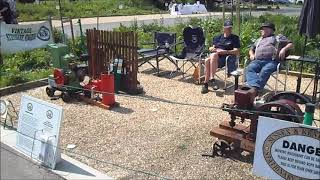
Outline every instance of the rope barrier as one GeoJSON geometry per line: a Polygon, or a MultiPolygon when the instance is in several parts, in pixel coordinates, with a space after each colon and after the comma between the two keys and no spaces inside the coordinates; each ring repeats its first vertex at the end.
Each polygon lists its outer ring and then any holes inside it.
{"type": "MultiPolygon", "coordinates": [[[[101,91],[96,90],[92,89],[84,89],[80,87],[71,86],[67,85],[62,85],[58,88],[62,88],[71,89],[82,91],[85,90],[96,93],[111,95],[123,96],[124,97],[137,98],[147,100],[161,101],[165,103],[172,103],[180,105],[191,106],[197,107],[210,108],[218,110],[224,110],[224,108],[220,106],[215,106],[203,105],[187,103],[175,102],[168,100],[155,100],[152,98],[145,97],[141,96],[135,96],[124,94],[119,94],[101,91]]],[[[258,114],[272,115],[288,117],[304,118],[304,116],[288,114],[280,113],[267,112],[263,112],[255,110],[237,109],[232,109],[233,111],[238,112],[256,114],[260,115],[258,114]]],[[[44,80],[40,80],[39,82],[43,82],[44,83],[49,84],[49,82],[44,80]]],[[[320,119],[318,119],[314,118],[315,121],[319,121],[320,123],[320,119]]]]}
{"type": "MultiPolygon", "coordinates": [[[[140,170],[135,169],[121,165],[115,163],[110,161],[106,161],[97,159],[89,155],[73,152],[67,149],[66,149],[56,146],[49,144],[52,146],[59,149],[74,155],[85,157],[85,158],[93,160],[97,162],[103,163],[117,167],[126,170],[135,172],[162,179],[173,179],[171,178],[165,177],[152,173],[140,170]]],[[[177,102],[172,101],[147,97],[139,96],[133,96],[125,94],[116,94],[116,95],[125,97],[136,98],[147,100],[160,101],[164,103],[174,103],[183,106],[191,106],[203,108],[210,108],[218,110],[224,110],[226,109],[220,106],[215,106],[196,104],[177,102]]],[[[269,112],[263,112],[254,110],[236,109],[232,109],[232,111],[239,112],[256,114],[273,115],[291,117],[303,118],[303,116],[288,114],[277,113],[269,112]]],[[[84,89],[80,87],[69,86],[67,85],[62,85],[61,87],[63,88],[67,88],[79,90],[83,91],[84,89]]],[[[30,138],[37,141],[42,141],[34,137],[31,137],[23,133],[16,130],[14,130],[18,133],[22,135],[30,138]]],[[[93,92],[97,93],[113,95],[116,93],[103,92],[101,91],[92,90],[93,92]]],[[[48,84],[48,81],[40,81],[46,83],[48,84]]],[[[316,121],[320,121],[319,119],[313,119],[316,121]]],[[[313,123],[318,127],[317,123],[313,123]]]]}
{"type": "MultiPolygon", "coordinates": [[[[158,175],[153,173],[135,169],[114,163],[114,162],[97,159],[89,155],[84,154],[80,153],[73,152],[70,150],[63,148],[50,144],[48,144],[48,145],[68,153],[83,157],[93,160],[97,162],[106,164],[114,166],[125,170],[132,171],[136,173],[145,174],[145,175],[168,180],[174,178],[170,178],[158,175]]],[[[15,129],[15,133],[16,132],[21,135],[25,136],[32,139],[33,141],[37,141],[42,142],[41,140],[23,133],[15,129]]],[[[220,108],[213,106],[210,107],[216,109],[217,109],[221,110],[221,106],[220,108]]],[[[256,111],[252,111],[250,112],[254,112],[256,111]]],[[[45,143],[47,144],[47,142],[44,142],[45,143]]],[[[211,106],[207,106],[209,107],[211,106]]],[[[278,113],[277,115],[279,115],[278,113]]]]}
{"type": "MultiPolygon", "coordinates": [[[[291,117],[304,118],[304,116],[295,115],[289,114],[276,113],[268,112],[263,112],[255,110],[236,109],[232,109],[233,111],[247,113],[263,114],[270,115],[278,115],[287,117],[291,117]]],[[[175,103],[181,105],[193,106],[198,107],[212,108],[213,109],[222,110],[225,109],[220,106],[211,106],[195,104],[185,103],[173,102],[169,100],[162,100],[162,102],[167,103],[175,103]]],[[[88,91],[93,91],[94,93],[98,93],[110,95],[114,95],[128,97],[134,98],[138,97],[141,99],[149,100],[152,98],[148,98],[141,96],[135,96],[124,94],[118,94],[114,93],[106,92],[95,90],[89,90],[88,88],[88,91]]],[[[63,88],[67,88],[79,90],[84,90],[83,88],[71,86],[65,85],[60,86],[63,88]]],[[[41,81],[43,82],[48,84],[48,81],[41,81]]],[[[313,120],[320,121],[320,119],[315,119],[313,120]]]]}

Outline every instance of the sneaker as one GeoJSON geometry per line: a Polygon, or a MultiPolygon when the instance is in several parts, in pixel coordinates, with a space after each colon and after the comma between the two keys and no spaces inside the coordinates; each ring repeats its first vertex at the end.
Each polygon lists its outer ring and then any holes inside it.
{"type": "Polygon", "coordinates": [[[211,79],[210,82],[212,85],[213,90],[218,90],[219,88],[217,84],[216,83],[215,79],[211,79]]]}
{"type": "Polygon", "coordinates": [[[208,84],[206,82],[202,87],[201,93],[204,94],[208,93],[209,92],[208,88],[208,84]]]}
{"type": "Polygon", "coordinates": [[[213,83],[212,86],[213,90],[218,90],[219,88],[217,84],[215,83],[213,83]]]}

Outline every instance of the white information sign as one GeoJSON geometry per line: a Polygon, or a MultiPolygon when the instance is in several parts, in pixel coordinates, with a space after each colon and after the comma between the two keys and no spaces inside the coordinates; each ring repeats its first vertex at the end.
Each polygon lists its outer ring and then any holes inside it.
{"type": "Polygon", "coordinates": [[[265,177],[269,179],[316,179],[320,179],[320,128],[313,127],[281,120],[265,117],[259,117],[255,151],[253,172],[257,175],[265,177]]]}
{"type": "Polygon", "coordinates": [[[23,95],[21,100],[21,104],[18,122],[18,131],[17,142],[16,147],[27,155],[31,156],[35,159],[42,162],[46,166],[54,169],[56,164],[60,158],[60,154],[57,148],[59,143],[59,134],[60,126],[63,116],[63,111],[62,107],[34,98],[29,96],[23,95]]]}
{"type": "Polygon", "coordinates": [[[33,50],[31,49],[46,47],[46,45],[53,42],[52,34],[49,22],[36,23],[30,24],[5,24],[3,21],[0,25],[0,54],[9,54],[24,51],[33,50]]]}

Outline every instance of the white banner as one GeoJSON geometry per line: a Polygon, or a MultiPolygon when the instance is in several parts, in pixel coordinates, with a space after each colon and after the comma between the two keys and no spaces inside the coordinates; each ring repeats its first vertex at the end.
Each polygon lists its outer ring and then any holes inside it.
{"type": "Polygon", "coordinates": [[[37,48],[42,48],[53,41],[52,34],[49,22],[42,22],[42,23],[22,25],[0,23],[0,32],[1,36],[0,43],[0,50],[1,54],[9,54],[18,52],[31,50],[37,48]]]}
{"type": "Polygon", "coordinates": [[[257,175],[265,177],[268,179],[290,179],[294,180],[305,179],[312,179],[316,180],[320,179],[320,128],[299,124],[281,120],[265,117],[259,117],[255,151],[253,172],[257,175]]]}

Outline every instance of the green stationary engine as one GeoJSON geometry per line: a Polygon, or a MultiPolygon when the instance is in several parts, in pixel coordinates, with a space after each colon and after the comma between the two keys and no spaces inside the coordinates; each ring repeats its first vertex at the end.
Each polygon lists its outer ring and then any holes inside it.
{"type": "Polygon", "coordinates": [[[64,44],[59,43],[57,44],[49,44],[48,49],[51,54],[53,58],[53,62],[52,62],[54,69],[53,75],[50,75],[48,79],[49,85],[46,90],[48,96],[52,97],[57,89],[62,92],[61,96],[64,101],[70,101],[70,96],[80,90],[81,90],[80,81],[84,77],[86,67],[82,68],[78,66],[76,62],[77,58],[73,55],[69,53],[68,46],[64,44]]]}

